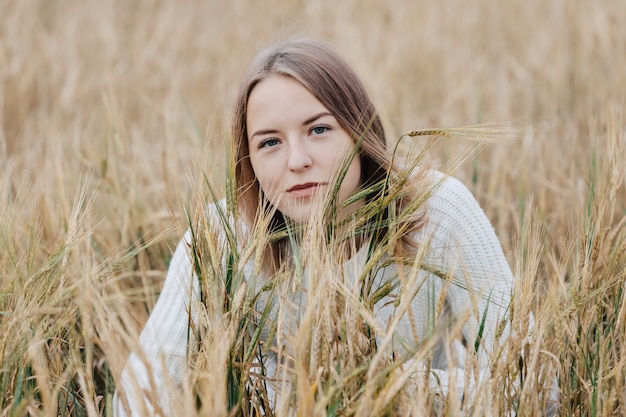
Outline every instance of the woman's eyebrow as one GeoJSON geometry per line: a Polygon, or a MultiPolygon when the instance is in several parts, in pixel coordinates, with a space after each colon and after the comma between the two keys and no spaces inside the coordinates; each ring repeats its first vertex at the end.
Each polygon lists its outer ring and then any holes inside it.
{"type": "MultiPolygon", "coordinates": [[[[305,126],[313,122],[322,117],[327,116],[334,116],[329,112],[321,112],[305,120],[301,125],[305,126]]],[[[255,136],[280,133],[279,132],[279,131],[275,129],[261,129],[259,130],[254,132],[250,137],[250,139],[254,138],[255,136]]]]}
{"type": "Polygon", "coordinates": [[[253,133],[250,137],[250,139],[254,138],[256,136],[261,135],[274,134],[278,133],[278,130],[274,129],[262,129],[253,133]]]}
{"type": "Polygon", "coordinates": [[[328,112],[321,112],[309,118],[303,122],[303,126],[311,123],[324,116],[328,116],[326,115],[332,116],[332,114],[328,112]]]}

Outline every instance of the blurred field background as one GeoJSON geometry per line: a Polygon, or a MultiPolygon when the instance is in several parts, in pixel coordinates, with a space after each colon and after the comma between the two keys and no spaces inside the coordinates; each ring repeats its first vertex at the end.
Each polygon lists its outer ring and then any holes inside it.
{"type": "MultiPolygon", "coordinates": [[[[626,270],[626,114],[626,2],[585,0],[419,1],[300,1],[292,0],[248,1],[0,0],[0,416],[45,415],[110,415],[110,397],[133,340],[155,302],[174,246],[186,228],[185,211],[198,193],[197,180],[204,171],[220,185],[231,104],[248,61],[259,48],[297,33],[331,40],[361,76],[380,111],[391,141],[411,129],[460,126],[494,122],[511,123],[517,130],[511,143],[489,145],[454,174],[469,185],[491,220],[520,283],[519,299],[535,312],[543,360],[558,362],[562,415],[617,415],[626,413],[626,304],[623,293],[626,270]]],[[[431,157],[444,164],[464,143],[444,140],[431,157]]],[[[535,415],[531,406],[519,415],[535,415]]]]}

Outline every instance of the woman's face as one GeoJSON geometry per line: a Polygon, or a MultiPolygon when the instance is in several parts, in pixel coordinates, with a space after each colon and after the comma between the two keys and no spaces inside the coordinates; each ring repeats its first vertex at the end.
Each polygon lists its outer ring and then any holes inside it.
{"type": "MultiPolygon", "coordinates": [[[[247,107],[247,131],[251,165],[262,190],[270,202],[287,217],[298,223],[307,221],[313,213],[320,210],[324,197],[330,190],[334,176],[355,145],[352,139],[326,107],[319,101],[299,82],[287,76],[274,75],[259,82],[253,89],[249,97],[247,107]]],[[[361,186],[361,166],[359,157],[354,157],[339,190],[339,203],[343,202],[361,186]]],[[[348,208],[351,212],[363,202],[356,202],[348,208]]]]}

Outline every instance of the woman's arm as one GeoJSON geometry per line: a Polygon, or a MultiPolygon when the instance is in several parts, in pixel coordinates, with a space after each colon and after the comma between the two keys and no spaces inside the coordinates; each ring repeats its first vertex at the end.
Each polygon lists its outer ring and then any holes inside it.
{"type": "MultiPolygon", "coordinates": [[[[452,317],[464,321],[462,331],[464,342],[464,352],[457,351],[456,357],[461,359],[459,366],[463,367],[462,356],[476,349],[478,369],[477,377],[468,379],[462,369],[435,370],[434,373],[444,393],[453,385],[463,390],[467,400],[471,401],[479,383],[490,375],[489,356],[505,343],[511,331],[509,317],[514,285],[514,278],[494,229],[471,192],[457,179],[439,177],[442,181],[428,203],[427,224],[424,231],[431,239],[426,263],[450,276],[442,283],[448,287],[445,295],[452,317]]],[[[555,380],[541,388],[547,397],[546,415],[554,415],[558,409],[558,388],[555,380]]],[[[529,331],[534,323],[532,313],[528,318],[529,331]]]]}
{"type": "Polygon", "coordinates": [[[144,415],[170,415],[168,408],[171,403],[172,391],[180,385],[187,366],[187,347],[190,316],[190,299],[197,296],[197,289],[193,282],[192,264],[190,256],[191,244],[191,235],[188,231],[178,245],[170,264],[161,294],[139,338],[139,347],[131,353],[120,378],[114,400],[114,412],[117,417],[144,415]]]}
{"type": "Polygon", "coordinates": [[[481,353],[480,358],[484,360],[484,354],[492,352],[496,343],[496,331],[500,326],[504,338],[508,333],[508,328],[502,326],[502,321],[508,313],[513,288],[514,278],[494,229],[471,192],[459,181],[453,178],[444,178],[428,203],[428,211],[426,233],[431,233],[430,246],[426,263],[431,264],[437,272],[443,272],[449,281],[446,296],[452,315],[458,318],[467,316],[468,320],[463,328],[463,334],[468,347],[478,346],[481,353]]]}
{"type": "MultiPolygon", "coordinates": [[[[429,368],[422,364],[416,364],[420,370],[429,370],[432,389],[446,396],[452,387],[458,392],[466,393],[466,398],[471,400],[472,392],[489,373],[488,357],[498,343],[497,332],[503,341],[508,335],[507,318],[514,278],[492,226],[470,191],[459,181],[436,173],[435,178],[436,187],[427,203],[425,222],[414,237],[418,247],[418,260],[421,271],[412,283],[408,283],[408,288],[413,288],[414,294],[393,336],[398,341],[393,345],[416,346],[433,336],[438,341],[433,348],[429,368]],[[477,348],[478,368],[469,381],[464,371],[467,357],[477,348]]],[[[381,307],[377,314],[384,319],[390,313],[381,307]]],[[[404,367],[410,366],[413,361],[409,361],[404,367]]]]}

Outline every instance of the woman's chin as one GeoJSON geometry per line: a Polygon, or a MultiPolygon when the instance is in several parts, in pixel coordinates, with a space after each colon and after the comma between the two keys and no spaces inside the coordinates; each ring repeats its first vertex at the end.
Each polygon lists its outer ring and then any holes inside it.
{"type": "Polygon", "coordinates": [[[320,218],[323,212],[323,204],[313,201],[305,201],[306,199],[301,199],[301,200],[279,208],[285,217],[295,224],[307,224],[320,218]]]}

